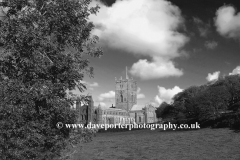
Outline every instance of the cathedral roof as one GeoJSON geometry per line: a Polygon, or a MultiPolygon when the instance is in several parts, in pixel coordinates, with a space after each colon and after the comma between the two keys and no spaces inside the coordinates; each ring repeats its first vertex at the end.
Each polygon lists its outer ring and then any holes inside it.
{"type": "Polygon", "coordinates": [[[132,111],[141,110],[146,106],[142,104],[135,104],[135,106],[134,104],[131,110],[132,111]]]}
{"type": "Polygon", "coordinates": [[[117,111],[128,112],[126,110],[115,108],[108,108],[106,109],[102,109],[105,111],[117,111]]]}

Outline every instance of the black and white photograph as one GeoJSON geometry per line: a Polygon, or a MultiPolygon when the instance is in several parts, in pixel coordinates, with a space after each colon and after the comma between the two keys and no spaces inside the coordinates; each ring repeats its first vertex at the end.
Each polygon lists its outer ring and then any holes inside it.
{"type": "Polygon", "coordinates": [[[0,0],[0,160],[240,160],[240,1],[236,0],[0,0]]]}

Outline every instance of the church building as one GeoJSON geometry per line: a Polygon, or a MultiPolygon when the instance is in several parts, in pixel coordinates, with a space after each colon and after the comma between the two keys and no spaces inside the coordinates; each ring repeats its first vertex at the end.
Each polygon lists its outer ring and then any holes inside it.
{"type": "Polygon", "coordinates": [[[126,79],[120,78],[119,81],[116,77],[115,80],[115,106],[112,105],[111,107],[107,108],[103,108],[99,105],[98,107],[94,107],[94,103],[92,99],[88,105],[81,106],[78,102],[76,106],[77,111],[79,114],[79,123],[86,123],[109,124],[116,124],[120,123],[122,124],[139,123],[137,124],[144,123],[153,123],[157,121],[156,114],[155,112],[156,108],[149,104],[150,105],[146,105],[140,110],[132,110],[132,108],[134,108],[138,105],[137,102],[137,82],[132,78],[128,78],[127,69],[126,67],[126,79]]]}

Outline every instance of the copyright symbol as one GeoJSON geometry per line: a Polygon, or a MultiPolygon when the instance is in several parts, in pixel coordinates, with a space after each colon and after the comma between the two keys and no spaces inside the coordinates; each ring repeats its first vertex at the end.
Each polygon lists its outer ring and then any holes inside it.
{"type": "Polygon", "coordinates": [[[63,123],[62,122],[58,122],[56,125],[57,128],[59,129],[63,128],[63,123]]]}

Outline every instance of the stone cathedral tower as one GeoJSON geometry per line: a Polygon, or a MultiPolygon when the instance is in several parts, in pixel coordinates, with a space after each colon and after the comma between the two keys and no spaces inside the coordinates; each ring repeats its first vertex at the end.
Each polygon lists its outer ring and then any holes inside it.
{"type": "Polygon", "coordinates": [[[136,81],[133,80],[128,78],[127,67],[126,68],[126,79],[122,79],[122,76],[119,80],[115,79],[115,84],[116,82],[115,89],[115,98],[116,108],[122,109],[128,111],[130,111],[132,109],[133,105],[137,104],[137,85],[136,81]]]}

